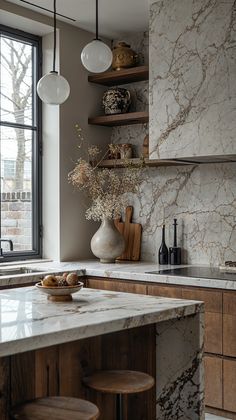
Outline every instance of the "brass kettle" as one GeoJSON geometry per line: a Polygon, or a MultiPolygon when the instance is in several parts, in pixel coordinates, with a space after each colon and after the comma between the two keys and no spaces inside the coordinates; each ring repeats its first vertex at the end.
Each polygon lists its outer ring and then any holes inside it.
{"type": "Polygon", "coordinates": [[[122,41],[120,42],[119,42],[114,46],[112,50],[113,56],[112,66],[113,70],[120,70],[123,68],[128,68],[136,66],[138,63],[138,54],[130,48],[130,45],[126,44],[126,43],[122,41]]]}

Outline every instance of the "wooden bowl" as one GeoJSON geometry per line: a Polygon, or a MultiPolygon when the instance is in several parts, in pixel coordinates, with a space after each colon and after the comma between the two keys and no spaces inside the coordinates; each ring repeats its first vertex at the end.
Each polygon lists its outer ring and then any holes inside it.
{"type": "Polygon", "coordinates": [[[48,299],[55,302],[62,302],[71,301],[72,299],[72,294],[78,292],[83,287],[83,283],[81,282],[74,286],[61,286],[51,287],[43,286],[40,282],[36,284],[36,287],[42,292],[48,295],[48,299]]]}

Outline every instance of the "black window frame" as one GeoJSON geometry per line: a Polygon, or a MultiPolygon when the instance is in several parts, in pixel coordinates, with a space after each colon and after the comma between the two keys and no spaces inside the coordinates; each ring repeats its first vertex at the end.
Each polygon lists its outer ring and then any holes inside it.
{"type": "MultiPolygon", "coordinates": [[[[42,256],[42,103],[36,92],[37,81],[42,77],[42,37],[32,34],[0,24],[0,35],[5,35],[13,39],[32,44],[35,48],[33,67],[33,101],[32,106],[33,110],[32,115],[34,115],[31,126],[26,124],[22,126],[18,124],[2,121],[0,116],[0,126],[28,129],[32,130],[33,141],[32,142],[32,250],[26,251],[16,251],[10,252],[4,251],[3,256],[0,260],[0,262],[14,261],[41,258],[42,256]]],[[[0,197],[0,230],[1,228],[1,195],[0,197]]],[[[1,192],[1,183],[0,185],[0,194],[1,192]]]]}

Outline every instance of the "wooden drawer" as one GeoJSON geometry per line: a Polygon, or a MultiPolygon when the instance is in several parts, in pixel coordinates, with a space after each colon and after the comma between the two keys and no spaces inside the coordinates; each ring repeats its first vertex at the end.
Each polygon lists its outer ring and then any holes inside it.
{"type": "Polygon", "coordinates": [[[105,290],[116,291],[131,293],[144,294],[146,294],[147,285],[136,283],[125,281],[121,281],[114,279],[109,279],[105,280],[100,278],[88,278],[86,282],[86,286],[90,288],[105,290]]]}
{"type": "Polygon", "coordinates": [[[205,305],[205,311],[207,312],[218,313],[222,313],[222,292],[218,291],[193,288],[183,288],[182,293],[182,295],[184,299],[197,300],[204,301],[205,305]]]}
{"type": "Polygon", "coordinates": [[[204,355],[205,375],[205,404],[208,406],[220,409],[223,408],[223,360],[219,357],[204,355]]]}
{"type": "Polygon", "coordinates": [[[231,356],[236,357],[236,293],[232,291],[233,292],[225,292],[223,295],[223,354],[227,356],[231,356]]]}
{"type": "Polygon", "coordinates": [[[182,291],[181,287],[168,286],[156,285],[151,285],[153,286],[148,286],[147,291],[148,295],[158,296],[174,298],[182,298],[182,291]]]}
{"type": "Polygon", "coordinates": [[[222,341],[223,331],[222,308],[222,293],[217,291],[209,290],[203,290],[187,288],[182,290],[182,294],[183,298],[187,299],[200,300],[205,303],[205,352],[217,354],[223,354],[223,345],[222,341]]]}
{"type": "Polygon", "coordinates": [[[223,394],[224,404],[223,408],[228,411],[236,412],[236,397],[235,399],[236,393],[236,360],[224,360],[223,363],[223,373],[224,389],[223,394]]]}

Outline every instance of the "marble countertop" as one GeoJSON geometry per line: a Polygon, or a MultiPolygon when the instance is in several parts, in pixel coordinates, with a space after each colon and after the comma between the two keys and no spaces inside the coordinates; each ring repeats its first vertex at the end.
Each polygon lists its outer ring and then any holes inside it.
{"type": "MultiPolygon", "coordinates": [[[[146,282],[169,284],[177,285],[203,287],[216,289],[236,290],[236,281],[232,281],[212,279],[174,276],[169,276],[166,274],[151,274],[146,272],[159,270],[160,266],[157,264],[145,262],[120,262],[112,264],[103,264],[95,260],[82,260],[84,261],[66,262],[60,262],[48,261],[37,263],[36,262],[32,263],[28,262],[27,266],[42,271],[34,274],[23,274],[12,277],[7,276],[0,277],[0,285],[4,286],[24,283],[32,283],[47,273],[58,273],[66,271],[76,271],[79,275],[94,276],[108,278],[123,279],[146,282]]],[[[173,268],[176,266],[165,266],[165,268],[173,268]]],[[[175,267],[177,268],[187,266],[183,265],[175,267]]],[[[26,265],[25,261],[22,265],[26,265]]]]}
{"type": "Polygon", "coordinates": [[[74,301],[65,303],[55,303],[47,300],[47,296],[34,287],[7,289],[0,291],[1,322],[0,327],[0,357],[76,340],[160,322],[192,315],[203,310],[203,303],[194,301],[173,299],[89,289],[83,289],[72,296],[74,301]]]}

